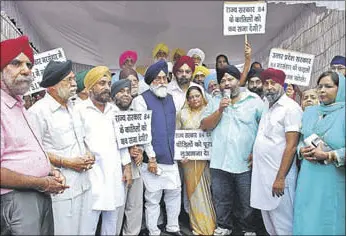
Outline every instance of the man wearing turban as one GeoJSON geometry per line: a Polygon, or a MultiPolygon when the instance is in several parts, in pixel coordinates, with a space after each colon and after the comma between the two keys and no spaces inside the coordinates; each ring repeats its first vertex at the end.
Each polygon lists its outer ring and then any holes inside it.
{"type": "Polygon", "coordinates": [[[158,219],[160,214],[160,208],[159,204],[163,193],[166,207],[167,219],[166,231],[171,234],[178,235],[182,235],[179,227],[178,218],[180,213],[181,197],[181,183],[177,164],[174,160],[174,139],[176,123],[176,111],[174,102],[172,96],[167,93],[167,87],[168,81],[167,77],[168,71],[168,65],[164,60],[160,60],[148,68],[145,75],[145,81],[151,88],[134,99],[133,103],[135,111],[143,111],[152,110],[151,128],[152,134],[152,142],[144,146],[144,163],[141,168],[141,172],[145,187],[145,202],[146,224],[149,231],[150,235],[160,235],[161,231],[157,226],[158,219]]]}
{"type": "Polygon", "coordinates": [[[160,43],[156,45],[152,52],[152,56],[155,62],[160,61],[158,60],[163,60],[168,61],[169,55],[169,49],[167,45],[163,43],[160,43]]]}
{"type": "Polygon", "coordinates": [[[77,93],[75,97],[74,95],[71,99],[74,105],[75,105],[82,101],[86,100],[89,96],[89,94],[87,90],[84,85],[84,81],[86,74],[90,71],[89,70],[85,70],[78,72],[75,77],[77,86],[76,94],[77,93]]]}
{"type": "Polygon", "coordinates": [[[177,113],[180,111],[184,104],[185,100],[185,95],[188,88],[194,85],[197,86],[203,91],[203,87],[191,81],[193,80],[192,75],[195,69],[195,65],[193,60],[191,57],[187,56],[182,56],[175,64],[173,68],[173,73],[175,77],[169,84],[168,87],[168,91],[173,97],[177,113]]]}
{"type": "Polygon", "coordinates": [[[269,68],[261,72],[260,77],[263,83],[264,95],[269,102],[269,107],[264,110],[259,124],[259,128],[253,149],[253,160],[251,192],[251,205],[253,208],[260,209],[267,232],[271,235],[292,235],[293,217],[293,205],[297,175],[297,168],[295,159],[295,155],[300,134],[302,111],[301,107],[293,100],[288,97],[285,93],[283,87],[285,79],[285,73],[280,70],[269,68]]]}
{"type": "MultiPolygon", "coordinates": [[[[121,208],[118,215],[117,226],[117,231],[116,235],[120,235],[121,231],[123,235],[137,235],[140,233],[142,220],[143,210],[143,182],[141,176],[140,178],[139,166],[142,162],[142,157],[143,152],[142,147],[136,145],[129,148],[129,152],[131,157],[132,175],[132,184],[131,188],[126,189],[126,195],[125,204],[121,208]]],[[[131,106],[133,99],[131,95],[131,84],[130,80],[125,79],[121,79],[113,84],[111,88],[111,96],[113,101],[115,105],[113,110],[116,112],[133,110],[131,106]]]]}
{"type": "Polygon", "coordinates": [[[117,229],[117,220],[119,211],[122,205],[124,205],[125,191],[122,179],[126,181],[129,188],[132,182],[131,171],[131,162],[129,153],[127,149],[121,149],[119,150],[115,135],[114,122],[114,106],[109,102],[111,97],[111,74],[108,67],[104,66],[98,66],[91,69],[87,74],[84,81],[84,85],[89,92],[89,99],[79,104],[78,108],[85,133],[85,137],[84,141],[89,149],[89,151],[95,155],[96,162],[90,171],[92,190],[92,208],[88,217],[89,232],[85,235],[93,235],[95,234],[100,214],[102,215],[101,235],[116,235],[117,229]],[[122,164],[124,169],[124,173],[122,177],[122,164]]]}
{"type": "Polygon", "coordinates": [[[197,48],[193,48],[188,51],[187,56],[191,57],[192,59],[193,57],[194,63],[196,66],[200,65],[204,62],[205,58],[205,54],[201,49],[197,48]]]}
{"type": "Polygon", "coordinates": [[[207,96],[208,99],[210,99],[210,97],[219,96],[221,94],[219,86],[219,83],[217,81],[217,77],[216,73],[211,73],[205,78],[204,82],[204,86],[205,90],[210,96],[207,96]]]}
{"type": "Polygon", "coordinates": [[[72,70],[72,62],[69,60],[65,62],[60,62],[52,60],[46,66],[40,86],[48,89],[45,96],[34,104],[29,110],[40,128],[41,139],[44,149],[47,153],[51,162],[55,167],[60,168],[61,172],[67,177],[67,184],[71,187],[60,195],[52,196],[53,202],[53,212],[55,233],[60,235],[65,234],[87,234],[87,215],[91,208],[91,186],[89,178],[89,171],[94,163],[94,157],[87,152],[83,139],[83,129],[78,112],[74,108],[69,99],[75,91],[76,85],[75,76],[72,70]],[[71,205],[71,201],[80,203],[71,205]]]}
{"type": "Polygon", "coordinates": [[[330,64],[330,68],[332,71],[342,73],[346,78],[346,58],[342,56],[335,56],[332,60],[330,64]]]}
{"type": "MultiPolygon", "coordinates": [[[[135,69],[135,65],[137,61],[138,56],[136,51],[127,50],[120,55],[119,60],[119,65],[121,69],[121,71],[117,71],[112,77],[111,84],[112,84],[120,79],[120,74],[124,69],[124,73],[130,75],[129,72],[135,69]]],[[[148,85],[144,82],[143,77],[141,74],[136,72],[136,77],[129,76],[132,83],[132,96],[134,97],[146,90],[148,89],[148,85]]],[[[125,78],[123,75],[123,79],[125,78]]]]}
{"type": "Polygon", "coordinates": [[[27,36],[23,36],[16,38],[3,41],[0,43],[1,63],[1,120],[1,156],[0,154],[1,165],[0,169],[1,175],[1,235],[22,235],[26,234],[35,235],[54,235],[54,229],[51,193],[54,194],[62,193],[68,187],[65,183],[65,177],[51,166],[48,158],[42,148],[39,133],[39,128],[24,107],[23,101],[21,98],[29,89],[32,82],[32,69],[34,62],[33,52],[27,36]]]}
{"type": "Polygon", "coordinates": [[[260,74],[265,70],[261,69],[252,69],[248,72],[247,76],[248,86],[248,90],[257,94],[262,98],[264,97],[263,90],[263,84],[260,78],[260,74]]]}
{"type": "Polygon", "coordinates": [[[171,54],[172,54],[172,63],[175,64],[179,59],[181,57],[185,55],[186,55],[186,53],[183,49],[179,48],[177,48],[173,50],[171,54]]]}
{"type": "Polygon", "coordinates": [[[196,66],[192,77],[193,77],[193,82],[194,82],[202,86],[204,86],[204,81],[206,76],[210,74],[210,73],[209,69],[204,66],[196,66]]]}
{"type": "Polygon", "coordinates": [[[262,114],[264,105],[263,101],[257,95],[246,90],[242,92],[240,90],[240,81],[241,74],[235,66],[231,65],[227,65],[217,70],[217,78],[223,97],[219,96],[215,96],[211,98],[205,111],[202,116],[201,129],[206,130],[212,130],[212,141],[213,145],[211,153],[210,169],[211,175],[211,186],[217,220],[217,228],[214,232],[214,235],[230,235],[235,228],[236,224],[240,226],[245,235],[249,233],[253,234],[260,230],[261,220],[261,216],[260,211],[253,209],[250,205],[251,175],[251,169],[248,160],[252,152],[254,142],[258,129],[258,124],[262,114]],[[239,214],[234,216],[236,209],[239,214]]]}

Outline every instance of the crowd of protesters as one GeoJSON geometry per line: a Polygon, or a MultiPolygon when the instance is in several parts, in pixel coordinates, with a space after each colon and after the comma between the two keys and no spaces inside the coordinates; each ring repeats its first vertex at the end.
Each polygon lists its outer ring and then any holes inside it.
{"type": "Polygon", "coordinates": [[[318,77],[316,87],[301,91],[297,85],[285,83],[286,75],[282,70],[264,67],[258,62],[251,63],[251,45],[247,42],[244,49],[245,61],[242,73],[224,54],[216,56],[216,68],[207,68],[204,63],[205,53],[199,47],[187,51],[179,48],[171,51],[164,43],[156,45],[152,52],[153,62],[144,72],[136,71],[137,52],[125,51],[119,57],[120,71],[113,74],[107,66],[96,66],[89,70],[73,73],[70,59],[64,62],[50,61],[44,71],[40,86],[46,90],[33,95],[25,96],[32,82],[32,69],[34,65],[34,56],[27,36],[1,41],[1,235],[33,234],[38,235],[95,235],[101,218],[100,235],[139,235],[145,227],[150,235],[183,235],[178,218],[184,213],[188,216],[191,233],[195,235],[229,235],[239,233],[246,235],[345,235],[345,155],[345,116],[346,62],[344,56],[334,56],[329,69],[318,77]],[[152,111],[151,130],[152,142],[119,149],[114,126],[116,112],[132,111],[143,112],[152,111]],[[209,160],[193,160],[183,156],[181,161],[175,160],[175,130],[196,130],[211,131],[212,147],[209,160]]]}

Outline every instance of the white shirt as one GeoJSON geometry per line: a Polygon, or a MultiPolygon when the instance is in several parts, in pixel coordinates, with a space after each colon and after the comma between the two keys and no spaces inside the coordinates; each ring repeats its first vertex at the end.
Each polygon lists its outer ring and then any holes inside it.
{"type": "MultiPolygon", "coordinates": [[[[71,103],[68,103],[66,108],[60,104],[47,92],[44,97],[37,102],[29,109],[29,113],[33,116],[39,128],[43,146],[46,152],[49,152],[65,158],[70,158],[81,157],[86,154],[86,151],[84,143],[84,130],[78,113],[74,109],[71,103]]],[[[52,199],[70,199],[80,194],[91,187],[88,175],[89,171],[80,173],[71,169],[61,168],[61,171],[66,178],[66,184],[71,187],[65,190],[63,194],[52,195],[52,199]]]]}
{"type": "MultiPolygon", "coordinates": [[[[157,164],[158,168],[162,169],[162,174],[159,176],[149,172],[147,168],[147,164],[143,163],[140,172],[144,182],[146,189],[150,192],[154,192],[163,189],[176,189],[180,187],[181,183],[178,168],[176,160],[173,165],[157,164]]],[[[138,95],[140,96],[135,97],[132,103],[133,109],[136,111],[148,111],[147,106],[145,101],[142,95],[138,95]]],[[[153,147],[151,143],[144,145],[144,149],[149,157],[156,157],[153,147]]],[[[157,111],[153,111],[154,114],[157,111]]]]}
{"type": "MultiPolygon", "coordinates": [[[[186,98],[186,92],[183,91],[179,86],[176,79],[173,79],[168,85],[168,93],[172,95],[173,97],[174,102],[176,110],[176,115],[181,110],[185,102],[186,98]]],[[[189,87],[194,86],[196,86],[200,88],[204,95],[204,88],[198,84],[191,81],[189,87]]]]}
{"type": "MultiPolygon", "coordinates": [[[[285,132],[299,132],[301,127],[302,109],[296,102],[288,97],[284,94],[271,108],[266,107],[262,115],[259,125],[258,132],[253,149],[252,183],[251,184],[251,207],[264,210],[274,210],[279,204],[282,198],[274,197],[272,195],[272,187],[280,166],[286,145],[285,132]]],[[[285,183],[286,187],[291,187],[295,186],[297,174],[297,168],[294,160],[291,168],[285,179],[285,183]]]]}
{"type": "MultiPolygon", "coordinates": [[[[140,177],[139,166],[138,168],[134,160],[131,157],[132,167],[131,165],[132,173],[132,179],[138,179],[140,177]]],[[[112,104],[112,109],[114,109],[114,113],[116,113],[120,111],[119,107],[114,104],[112,104]]],[[[128,110],[133,109],[131,105],[128,110]]],[[[126,153],[126,151],[122,151],[124,150],[121,151],[126,153]]],[[[127,150],[128,150],[128,148],[124,148],[127,150]]],[[[123,160],[121,161],[124,161],[124,157],[123,160]]],[[[125,164],[124,162],[123,165],[125,164]]]]}
{"type": "Polygon", "coordinates": [[[110,103],[106,104],[104,112],[101,112],[92,102],[89,98],[88,99],[78,104],[76,108],[80,113],[81,118],[86,134],[85,140],[87,147],[95,157],[95,163],[90,172],[92,187],[92,206],[93,210],[114,210],[118,207],[124,204],[125,196],[125,191],[124,184],[122,180],[122,163],[126,164],[130,163],[130,156],[127,149],[118,150],[118,148],[114,126],[114,111],[110,103]],[[127,161],[121,160],[121,157],[127,159],[127,161]]]}

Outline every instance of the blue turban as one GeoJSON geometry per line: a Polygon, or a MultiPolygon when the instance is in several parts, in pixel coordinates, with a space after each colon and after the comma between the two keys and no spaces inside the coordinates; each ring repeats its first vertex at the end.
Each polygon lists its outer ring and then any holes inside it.
{"type": "Polygon", "coordinates": [[[204,85],[205,91],[208,91],[208,86],[210,82],[214,80],[215,81],[217,82],[217,77],[216,73],[210,73],[204,80],[204,85]]]}
{"type": "Polygon", "coordinates": [[[331,65],[340,65],[338,64],[346,66],[346,58],[342,56],[335,56],[332,60],[330,64],[331,65]]]}
{"type": "Polygon", "coordinates": [[[228,65],[220,69],[217,69],[217,80],[219,84],[220,82],[223,77],[225,73],[227,73],[234,77],[238,80],[240,80],[241,76],[241,74],[237,67],[236,67],[233,65],[228,65]]]}
{"type": "Polygon", "coordinates": [[[111,87],[111,96],[113,99],[115,95],[120,91],[121,91],[122,88],[129,88],[131,91],[131,81],[127,79],[122,79],[124,80],[119,80],[113,83],[111,87]]]}
{"type": "Polygon", "coordinates": [[[152,82],[157,76],[160,72],[161,71],[162,71],[166,74],[168,74],[168,65],[166,61],[164,60],[159,60],[159,61],[152,65],[148,68],[145,74],[145,81],[149,86],[152,82]]]}

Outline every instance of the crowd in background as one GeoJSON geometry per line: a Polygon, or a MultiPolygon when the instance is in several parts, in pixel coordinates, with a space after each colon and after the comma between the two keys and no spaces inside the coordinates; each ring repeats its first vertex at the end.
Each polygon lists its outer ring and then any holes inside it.
{"type": "Polygon", "coordinates": [[[1,42],[1,235],[14,234],[66,235],[95,235],[99,225],[101,235],[138,235],[146,228],[149,235],[182,235],[179,219],[186,214],[193,235],[336,235],[345,234],[345,125],[346,60],[344,56],[336,56],[331,60],[330,69],[319,76],[316,87],[301,91],[297,85],[285,83],[286,74],[281,70],[263,67],[260,62],[251,62],[252,52],[250,43],[246,42],[244,50],[245,60],[243,71],[231,64],[226,55],[221,54],[216,57],[215,73],[204,65],[205,53],[199,48],[190,49],[187,53],[182,49],[172,50],[170,57],[169,47],[161,42],[152,51],[153,63],[144,71],[136,70],[137,55],[136,51],[124,51],[119,57],[120,72],[112,74],[108,66],[96,66],[89,70],[73,73],[71,61],[50,61],[44,71],[40,86],[46,90],[24,97],[32,81],[33,53],[26,36],[1,42]],[[125,110],[143,112],[152,111],[151,129],[152,143],[124,148],[118,146],[114,115],[125,110]],[[175,130],[196,130],[211,131],[212,146],[209,160],[192,160],[183,156],[181,161],[175,160],[175,130]]]}

